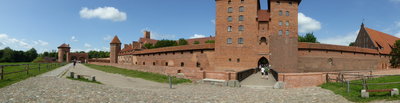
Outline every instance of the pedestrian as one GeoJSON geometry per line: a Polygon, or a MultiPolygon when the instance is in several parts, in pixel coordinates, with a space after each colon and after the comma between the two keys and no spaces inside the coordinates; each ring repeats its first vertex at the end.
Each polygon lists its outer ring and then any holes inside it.
{"type": "Polygon", "coordinates": [[[262,76],[260,77],[264,78],[265,72],[265,68],[263,67],[261,67],[261,74],[262,76]]]}
{"type": "Polygon", "coordinates": [[[264,67],[266,68],[265,71],[265,76],[267,80],[269,79],[269,75],[268,77],[270,69],[269,66],[264,67]]]}
{"type": "Polygon", "coordinates": [[[73,60],[73,66],[75,69],[76,64],[76,60],[73,60]]]}

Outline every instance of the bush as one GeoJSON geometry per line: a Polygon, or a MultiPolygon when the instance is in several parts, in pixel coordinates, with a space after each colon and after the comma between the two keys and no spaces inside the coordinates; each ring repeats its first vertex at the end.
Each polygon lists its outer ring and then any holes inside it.
{"type": "Polygon", "coordinates": [[[200,44],[200,42],[198,41],[194,41],[193,45],[194,44],[200,44]]]}
{"type": "Polygon", "coordinates": [[[154,46],[154,48],[159,48],[166,47],[177,46],[178,45],[176,41],[172,40],[159,40],[161,41],[157,41],[157,42],[154,46]]]}
{"type": "Polygon", "coordinates": [[[209,44],[214,43],[215,43],[215,40],[208,40],[204,42],[207,43],[211,43],[209,44]]]}
{"type": "Polygon", "coordinates": [[[178,41],[179,45],[187,45],[189,43],[184,39],[183,38],[179,39],[179,43],[178,41]]]}
{"type": "Polygon", "coordinates": [[[43,63],[47,61],[42,57],[38,57],[31,62],[36,63],[43,63]]]}

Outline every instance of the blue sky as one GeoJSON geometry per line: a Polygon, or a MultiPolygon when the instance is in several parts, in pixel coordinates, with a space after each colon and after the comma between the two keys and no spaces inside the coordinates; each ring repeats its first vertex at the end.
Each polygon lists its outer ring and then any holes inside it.
{"type": "MultiPolygon", "coordinates": [[[[32,47],[36,48],[40,52],[54,50],[63,43],[71,44],[72,51],[104,50],[108,50],[110,40],[114,35],[118,35],[123,43],[129,43],[143,36],[142,30],[148,30],[152,31],[152,37],[158,39],[173,39],[197,37],[214,35],[216,25],[212,22],[215,18],[215,0],[0,0],[0,49],[8,46],[14,49],[21,50],[26,50],[32,47]]],[[[354,41],[363,19],[367,27],[368,27],[394,35],[400,36],[400,0],[303,0],[299,8],[299,26],[300,34],[304,34],[307,32],[314,32],[320,42],[332,44],[345,45],[349,42],[354,41]]]]}

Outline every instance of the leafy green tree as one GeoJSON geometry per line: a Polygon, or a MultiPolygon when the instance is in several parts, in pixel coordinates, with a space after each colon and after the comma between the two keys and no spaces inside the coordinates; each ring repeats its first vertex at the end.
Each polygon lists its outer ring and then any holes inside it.
{"type": "Polygon", "coordinates": [[[211,43],[209,44],[214,43],[215,43],[215,40],[208,40],[204,42],[207,43],[211,43]]]}
{"type": "Polygon", "coordinates": [[[88,54],[90,59],[93,58],[106,58],[110,57],[109,53],[110,55],[110,52],[104,51],[89,51],[88,54]]]}
{"type": "Polygon", "coordinates": [[[150,49],[154,48],[154,47],[152,43],[148,43],[144,44],[144,46],[146,49],[150,49]]]}
{"type": "Polygon", "coordinates": [[[38,53],[37,53],[36,49],[33,48],[29,50],[24,53],[24,54],[26,57],[26,59],[22,61],[30,62],[37,58],[38,57],[38,53]]]}
{"type": "Polygon", "coordinates": [[[11,48],[7,47],[3,49],[3,57],[1,58],[1,62],[14,62],[15,61],[14,58],[14,52],[11,48]]]}
{"type": "Polygon", "coordinates": [[[392,58],[391,56],[390,62],[392,67],[396,68],[400,66],[400,40],[397,40],[395,43],[393,48],[390,54],[391,54],[392,58]]]}
{"type": "Polygon", "coordinates": [[[1,63],[1,59],[3,56],[3,50],[0,50],[0,61],[1,63]]]}
{"type": "Polygon", "coordinates": [[[184,39],[182,38],[178,40],[179,45],[187,45],[189,43],[184,39]]]}
{"type": "Polygon", "coordinates": [[[299,38],[299,42],[303,42],[316,43],[320,43],[316,40],[318,39],[312,34],[314,33],[308,33],[304,36],[299,35],[298,40],[299,38]]]}
{"type": "Polygon", "coordinates": [[[49,57],[49,52],[44,52],[42,55],[42,57],[49,57]]]}
{"type": "Polygon", "coordinates": [[[351,46],[355,46],[355,42],[352,42],[348,45],[351,46]]]}
{"type": "Polygon", "coordinates": [[[157,42],[154,46],[154,48],[159,48],[166,47],[177,46],[178,45],[176,41],[172,40],[159,40],[161,41],[157,41],[157,42]]]}
{"type": "Polygon", "coordinates": [[[194,41],[193,45],[194,44],[200,44],[200,42],[198,41],[194,41]]]}

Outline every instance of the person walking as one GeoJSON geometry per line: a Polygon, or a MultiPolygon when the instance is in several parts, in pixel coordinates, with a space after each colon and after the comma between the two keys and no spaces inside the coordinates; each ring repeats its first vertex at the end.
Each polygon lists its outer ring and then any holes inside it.
{"type": "Polygon", "coordinates": [[[262,74],[261,78],[264,78],[265,73],[265,69],[262,65],[261,70],[261,76],[262,74]]]}
{"type": "Polygon", "coordinates": [[[76,64],[76,60],[73,60],[73,68],[75,68],[76,64]]]}
{"type": "Polygon", "coordinates": [[[265,76],[267,80],[269,79],[269,75],[268,77],[270,69],[269,66],[264,67],[266,68],[265,71],[265,76]]]}

